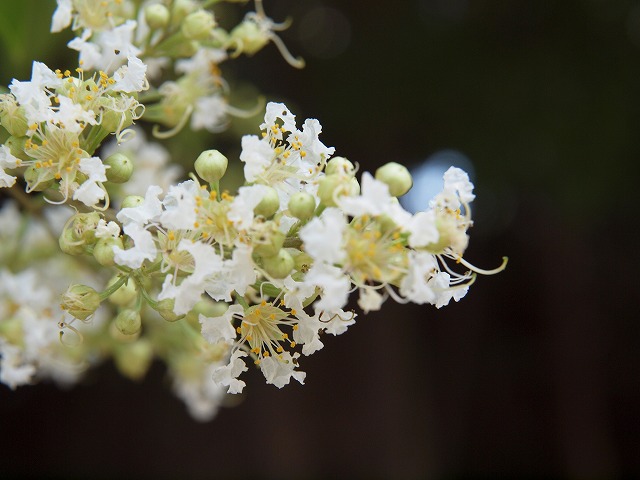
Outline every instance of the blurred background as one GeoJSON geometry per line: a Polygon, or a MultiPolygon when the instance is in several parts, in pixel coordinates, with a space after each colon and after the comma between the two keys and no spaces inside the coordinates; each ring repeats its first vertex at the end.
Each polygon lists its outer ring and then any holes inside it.
{"type": "MultiPolygon", "coordinates": [[[[145,380],[137,384],[121,377],[110,363],[90,373],[84,383],[66,392],[49,383],[12,391],[0,385],[0,477],[97,478],[476,478],[513,477],[613,478],[640,475],[640,323],[637,312],[640,231],[631,212],[638,201],[640,150],[640,0],[566,0],[561,2],[481,0],[409,0],[398,2],[319,0],[265,0],[266,12],[277,21],[291,15],[294,25],[281,35],[292,52],[306,58],[307,67],[299,72],[286,65],[273,45],[223,72],[232,80],[249,81],[270,100],[285,101],[298,118],[317,117],[323,125],[322,141],[369,171],[391,160],[413,167],[422,196],[409,199],[425,207],[432,178],[452,163],[471,172],[477,193],[470,247],[465,258],[481,267],[496,268],[505,254],[511,259],[505,273],[478,279],[465,299],[444,309],[387,303],[382,311],[363,316],[344,336],[326,339],[323,351],[304,360],[307,382],[280,390],[265,384],[258,371],[248,371],[246,393],[235,408],[224,408],[210,424],[195,423],[168,388],[162,364],[155,365],[145,380]]],[[[21,36],[24,48],[8,52],[0,67],[1,82],[29,78],[31,59],[46,60],[49,66],[73,66],[74,56],[64,46],[69,37],[46,34],[55,2],[20,1],[21,14],[0,16],[2,38],[21,36]]],[[[238,133],[256,133],[258,122],[237,122],[229,133],[197,140],[193,152],[180,152],[188,164],[202,144],[238,155],[238,133]]]]}

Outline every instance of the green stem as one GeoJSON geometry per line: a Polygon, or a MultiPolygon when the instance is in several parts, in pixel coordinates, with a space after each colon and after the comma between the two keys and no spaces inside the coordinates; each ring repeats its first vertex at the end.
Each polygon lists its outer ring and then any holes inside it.
{"type": "Polygon", "coordinates": [[[128,281],[129,277],[128,275],[122,275],[116,282],[109,286],[109,287],[99,294],[100,296],[100,302],[105,300],[114,293],[120,288],[128,281]]]}

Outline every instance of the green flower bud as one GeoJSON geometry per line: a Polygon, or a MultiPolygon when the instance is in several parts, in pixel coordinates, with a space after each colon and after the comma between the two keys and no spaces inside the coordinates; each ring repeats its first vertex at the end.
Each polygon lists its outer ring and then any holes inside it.
{"type": "Polygon", "coordinates": [[[224,175],[227,169],[228,163],[228,158],[217,150],[206,150],[199,155],[194,165],[197,175],[207,182],[212,183],[218,182],[224,175]]]}
{"type": "Polygon", "coordinates": [[[252,237],[252,242],[254,246],[253,252],[260,257],[270,257],[276,255],[283,246],[285,238],[285,234],[280,231],[275,223],[269,222],[256,231],[252,237]]]}
{"type": "Polygon", "coordinates": [[[204,10],[198,10],[186,16],[181,26],[181,32],[188,40],[207,40],[211,35],[212,31],[216,24],[212,13],[204,10]]]}
{"type": "Polygon", "coordinates": [[[5,129],[13,136],[20,137],[25,136],[28,129],[27,119],[24,113],[24,108],[16,104],[12,104],[7,102],[2,104],[4,108],[0,111],[0,122],[5,129]]]}
{"type": "Polygon", "coordinates": [[[146,374],[153,358],[153,346],[147,339],[139,339],[133,342],[121,344],[114,350],[114,358],[116,366],[123,375],[133,380],[139,380],[146,374]]]}
{"type": "Polygon", "coordinates": [[[114,246],[123,249],[123,243],[121,237],[108,237],[98,239],[93,250],[93,256],[100,265],[110,267],[115,265],[114,259],[115,255],[113,248],[114,246]]]}
{"type": "Polygon", "coordinates": [[[133,124],[133,117],[131,111],[128,109],[123,112],[114,110],[112,107],[112,100],[108,97],[104,97],[98,102],[102,104],[101,108],[103,109],[102,119],[100,126],[107,132],[112,133],[123,130],[133,124]]]}
{"type": "Polygon", "coordinates": [[[100,305],[100,296],[96,290],[88,286],[79,284],[74,284],[69,287],[67,291],[63,294],[61,302],[61,308],[77,319],[84,320],[95,312],[100,305]]]}
{"type": "Polygon", "coordinates": [[[5,145],[10,149],[10,153],[17,158],[24,160],[30,160],[29,156],[25,152],[25,144],[29,137],[23,136],[19,137],[13,136],[9,136],[5,142],[5,145]]]}
{"type": "Polygon", "coordinates": [[[267,187],[268,189],[265,194],[263,198],[260,202],[254,209],[254,213],[257,215],[261,215],[267,218],[271,217],[278,211],[280,204],[279,196],[276,190],[272,187],[267,187]]]}
{"type": "Polygon", "coordinates": [[[64,229],[60,236],[58,240],[59,246],[62,252],[67,253],[65,254],[76,256],[84,254],[86,250],[85,245],[83,241],[79,240],[75,237],[75,232],[71,229],[64,229]]]}
{"type": "Polygon", "coordinates": [[[159,4],[153,4],[147,5],[144,9],[144,13],[145,19],[147,23],[152,30],[163,29],[167,26],[170,18],[170,13],[166,6],[159,4]]]}
{"type": "Polygon", "coordinates": [[[310,219],[313,216],[316,206],[315,198],[311,194],[304,192],[298,192],[290,196],[288,205],[289,211],[293,216],[303,221],[310,219]]]}
{"type": "Polygon", "coordinates": [[[325,170],[325,175],[333,175],[335,174],[351,176],[351,177],[355,175],[355,167],[352,162],[347,159],[343,157],[332,157],[327,163],[325,170]]]}
{"type": "Polygon", "coordinates": [[[136,207],[140,205],[145,201],[144,197],[135,195],[129,195],[124,198],[121,205],[121,208],[132,208],[136,207]]]}
{"type": "Polygon", "coordinates": [[[314,261],[312,257],[306,252],[295,249],[287,249],[294,258],[295,265],[295,269],[299,271],[305,273],[312,266],[314,261]]]}
{"type": "Polygon", "coordinates": [[[250,56],[256,53],[264,47],[269,42],[269,38],[256,22],[245,20],[235,27],[231,32],[230,42],[238,44],[241,46],[241,52],[250,56]]]}
{"type": "Polygon", "coordinates": [[[294,268],[295,264],[294,260],[290,253],[285,249],[280,249],[276,256],[263,258],[263,267],[266,271],[268,273],[275,278],[284,278],[288,276],[294,268]]]}
{"type": "Polygon", "coordinates": [[[50,169],[37,168],[35,165],[31,165],[25,170],[23,175],[28,187],[29,191],[43,191],[51,187],[55,183],[54,174],[50,169]]]}
{"type": "Polygon", "coordinates": [[[80,255],[86,251],[86,247],[92,245],[96,242],[95,232],[101,216],[96,212],[90,213],[82,213],[76,214],[66,223],[59,240],[59,246],[63,252],[73,255],[80,255]]]}
{"type": "Polygon", "coordinates": [[[127,156],[122,153],[115,153],[104,160],[104,165],[110,167],[106,169],[107,179],[111,182],[120,184],[128,181],[133,173],[133,163],[127,156]]]}
{"type": "Polygon", "coordinates": [[[116,327],[118,331],[125,335],[133,335],[137,333],[141,330],[141,317],[138,311],[130,309],[124,309],[119,312],[114,321],[116,327]]]}
{"type": "Polygon", "coordinates": [[[390,195],[397,197],[404,195],[410,190],[413,184],[413,181],[410,173],[406,167],[396,162],[389,162],[376,170],[375,175],[376,179],[388,185],[390,195]]]}
{"type": "Polygon", "coordinates": [[[195,9],[195,4],[190,0],[173,0],[171,20],[173,25],[176,26],[189,14],[195,9]]]}
{"type": "Polygon", "coordinates": [[[167,298],[160,301],[155,309],[161,315],[163,319],[169,322],[173,322],[178,320],[184,317],[184,315],[178,315],[174,313],[175,300],[171,298],[167,298]]]}
{"type": "MultiPolygon", "coordinates": [[[[109,296],[109,301],[117,306],[126,307],[132,305],[136,299],[138,294],[136,286],[134,281],[129,279],[117,290],[113,294],[109,296]]],[[[108,282],[108,288],[120,279],[120,277],[116,275],[108,282]]]]}
{"type": "Polygon", "coordinates": [[[21,345],[23,341],[24,334],[21,320],[14,317],[4,318],[0,323],[0,337],[6,340],[10,343],[16,345],[21,345]]]}
{"type": "Polygon", "coordinates": [[[355,177],[351,177],[339,174],[332,174],[324,177],[319,181],[318,195],[321,201],[325,206],[332,207],[337,206],[335,200],[337,197],[345,195],[350,196],[354,196],[359,194],[360,188],[358,183],[355,177]]]}

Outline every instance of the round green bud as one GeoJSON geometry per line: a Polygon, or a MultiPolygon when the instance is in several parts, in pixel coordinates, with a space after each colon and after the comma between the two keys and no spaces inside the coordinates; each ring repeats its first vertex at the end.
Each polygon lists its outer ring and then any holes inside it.
{"type": "Polygon", "coordinates": [[[186,314],[185,319],[188,323],[199,331],[201,327],[199,321],[199,315],[201,314],[207,317],[215,317],[223,315],[228,310],[228,304],[207,299],[207,300],[198,301],[191,311],[186,314]]]}
{"type": "Polygon", "coordinates": [[[110,167],[106,169],[106,176],[108,181],[119,184],[127,182],[130,178],[133,172],[133,163],[127,156],[122,153],[115,153],[104,160],[104,165],[110,167]]]}
{"type": "Polygon", "coordinates": [[[263,258],[263,267],[268,274],[275,278],[281,279],[287,277],[293,269],[295,265],[295,261],[289,252],[285,249],[280,249],[278,253],[275,256],[263,258]]]}
{"type": "Polygon", "coordinates": [[[25,152],[25,147],[28,137],[24,136],[9,136],[5,142],[5,145],[10,149],[10,153],[17,158],[24,160],[29,160],[30,158],[25,152]]]}
{"type": "Polygon", "coordinates": [[[285,234],[279,230],[277,226],[271,221],[267,228],[257,231],[252,238],[252,242],[254,246],[253,251],[258,257],[270,257],[276,255],[281,248],[284,246],[285,234]]]}
{"type": "Polygon", "coordinates": [[[133,380],[139,380],[146,374],[153,358],[153,347],[150,341],[143,338],[129,343],[120,344],[114,351],[114,358],[116,366],[123,375],[133,380]]]}
{"type": "Polygon", "coordinates": [[[172,13],[171,18],[172,24],[176,26],[189,14],[194,10],[195,6],[194,2],[191,0],[174,0],[172,6],[172,13]]]}
{"type": "Polygon", "coordinates": [[[332,207],[337,206],[336,202],[336,198],[343,195],[352,196],[358,195],[360,190],[359,184],[355,178],[339,174],[332,174],[324,177],[320,180],[318,190],[318,195],[321,201],[325,206],[332,207]]]}
{"type": "Polygon", "coordinates": [[[170,13],[167,7],[161,4],[153,4],[147,5],[144,9],[144,16],[147,23],[152,30],[163,29],[168,25],[170,17],[170,13]]]}
{"type": "Polygon", "coordinates": [[[413,181],[410,173],[406,167],[396,162],[389,162],[376,170],[374,178],[388,185],[390,195],[397,197],[404,195],[410,190],[413,184],[413,181]]]}
{"type": "Polygon", "coordinates": [[[188,40],[205,40],[209,38],[216,24],[212,13],[204,10],[198,10],[186,16],[181,26],[181,32],[188,40]]]}
{"type": "Polygon", "coordinates": [[[325,175],[332,175],[336,174],[340,175],[355,176],[355,167],[352,162],[347,159],[343,157],[332,157],[327,163],[325,170],[325,175]]]}
{"type": "Polygon", "coordinates": [[[199,155],[194,164],[195,169],[198,176],[207,182],[212,183],[219,181],[224,175],[227,169],[228,163],[227,157],[217,150],[206,150],[199,155]]]}
{"type": "Polygon", "coordinates": [[[0,122],[5,129],[13,136],[20,137],[25,136],[28,129],[27,119],[24,113],[24,108],[16,105],[12,105],[8,108],[4,109],[0,112],[0,122]]]}
{"type": "Polygon", "coordinates": [[[159,301],[157,307],[155,308],[157,312],[161,315],[163,319],[169,322],[173,322],[178,320],[184,317],[184,315],[178,315],[174,313],[175,304],[175,300],[171,298],[167,298],[159,301]]]}
{"type": "MultiPolygon", "coordinates": [[[[135,282],[129,279],[117,290],[112,294],[108,298],[110,302],[118,306],[124,307],[132,305],[136,299],[138,294],[135,282]]],[[[121,278],[116,275],[108,282],[108,286],[107,288],[111,286],[121,278]]]]}
{"type": "Polygon", "coordinates": [[[256,22],[244,20],[231,31],[230,39],[231,43],[236,43],[241,45],[241,52],[250,56],[256,53],[264,47],[269,42],[269,38],[256,22]]]}
{"type": "Polygon", "coordinates": [[[312,266],[314,261],[312,257],[306,252],[295,249],[287,249],[292,255],[294,259],[295,265],[295,269],[303,273],[305,273],[312,266]]]}
{"type": "Polygon", "coordinates": [[[67,253],[65,254],[76,256],[84,254],[86,250],[84,242],[75,237],[75,233],[72,229],[68,228],[63,230],[58,240],[59,246],[62,252],[67,253]]]}
{"type": "Polygon", "coordinates": [[[254,209],[254,214],[264,216],[265,218],[269,218],[275,214],[278,210],[280,205],[279,197],[277,191],[272,187],[267,187],[268,189],[260,202],[254,209]]]}
{"type": "Polygon", "coordinates": [[[113,101],[108,97],[104,97],[99,100],[104,105],[101,107],[103,110],[102,119],[100,125],[105,131],[112,133],[123,130],[133,124],[133,117],[131,111],[128,109],[123,112],[114,110],[111,106],[113,101]]]}
{"type": "Polygon", "coordinates": [[[93,250],[93,256],[100,265],[110,267],[116,265],[114,260],[115,254],[113,248],[116,247],[123,249],[123,243],[121,237],[108,237],[98,239],[93,250]]]}
{"type": "Polygon", "coordinates": [[[69,287],[62,297],[61,302],[61,308],[77,319],[84,320],[96,311],[100,304],[100,296],[96,290],[86,285],[74,284],[69,287]]]}
{"type": "Polygon", "coordinates": [[[289,212],[295,217],[303,221],[310,219],[313,215],[316,208],[316,204],[314,196],[306,192],[297,192],[290,196],[288,206],[289,212]]]}
{"type": "Polygon", "coordinates": [[[23,173],[24,178],[30,191],[35,191],[37,192],[46,190],[52,186],[55,182],[53,174],[47,169],[39,169],[34,165],[30,165],[23,173]]]}
{"type": "Polygon", "coordinates": [[[121,208],[134,208],[139,206],[145,201],[144,197],[135,195],[129,195],[124,198],[121,205],[121,208]]]}
{"type": "Polygon", "coordinates": [[[139,332],[141,328],[141,317],[138,311],[130,309],[124,309],[119,312],[114,321],[116,327],[118,331],[125,335],[131,335],[135,334],[139,332]]]}

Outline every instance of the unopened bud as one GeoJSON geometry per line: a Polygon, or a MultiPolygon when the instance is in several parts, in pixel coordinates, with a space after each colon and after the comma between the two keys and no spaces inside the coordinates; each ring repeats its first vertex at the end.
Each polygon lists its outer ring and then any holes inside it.
{"type": "Polygon", "coordinates": [[[275,256],[263,258],[263,267],[267,273],[269,273],[272,277],[280,279],[288,276],[294,268],[295,263],[293,258],[286,249],[281,249],[275,256]]]}
{"type": "Polygon", "coordinates": [[[100,265],[110,267],[116,265],[114,260],[115,254],[113,248],[116,247],[123,249],[123,243],[121,237],[107,237],[105,238],[100,238],[96,243],[93,250],[93,256],[100,265]]]}
{"type": "Polygon", "coordinates": [[[254,213],[257,215],[261,215],[268,218],[275,214],[278,210],[280,205],[279,197],[277,191],[272,187],[267,187],[265,194],[260,202],[254,209],[254,213]]]}
{"type": "Polygon", "coordinates": [[[167,26],[170,18],[170,13],[166,6],[159,4],[153,4],[147,5],[144,9],[144,13],[145,19],[147,23],[152,30],[161,29],[167,26]]]}
{"type": "Polygon", "coordinates": [[[316,206],[315,198],[311,194],[304,192],[298,192],[291,195],[288,205],[290,214],[299,219],[305,221],[309,219],[313,216],[316,206]]]}
{"type": "Polygon", "coordinates": [[[139,312],[135,310],[129,309],[124,309],[117,315],[114,322],[116,327],[122,334],[127,335],[131,335],[135,334],[139,332],[141,328],[141,318],[139,312]]]}
{"type": "Polygon", "coordinates": [[[281,248],[284,246],[285,234],[279,230],[277,226],[272,221],[266,224],[265,228],[259,230],[253,235],[252,240],[254,247],[253,252],[260,257],[270,257],[276,255],[281,248]]]}
{"type": "Polygon", "coordinates": [[[163,319],[169,322],[173,322],[178,320],[184,317],[184,315],[178,315],[174,313],[175,304],[175,300],[172,298],[166,298],[160,301],[155,309],[161,315],[163,319]]]}
{"type": "Polygon", "coordinates": [[[146,374],[153,358],[153,346],[147,339],[139,339],[129,343],[124,343],[118,346],[114,352],[114,358],[116,366],[123,375],[133,380],[139,380],[146,374]]]}
{"type": "Polygon", "coordinates": [[[335,174],[351,176],[355,176],[355,167],[352,162],[347,159],[343,157],[332,157],[327,163],[325,170],[326,175],[331,175],[335,174]]]}
{"type": "Polygon", "coordinates": [[[115,153],[104,160],[104,165],[110,167],[106,169],[106,176],[108,181],[119,184],[127,182],[130,178],[133,172],[133,163],[127,156],[122,153],[115,153]]]}
{"type": "Polygon", "coordinates": [[[358,183],[355,177],[351,177],[338,174],[324,176],[319,182],[318,195],[321,201],[325,206],[332,207],[337,206],[336,202],[336,198],[343,195],[352,196],[358,195],[360,188],[358,183]]]}
{"type": "Polygon", "coordinates": [[[181,31],[186,38],[190,40],[205,40],[209,38],[215,25],[215,20],[212,13],[204,10],[198,10],[186,16],[181,26],[181,31]]]}
{"type": "Polygon", "coordinates": [[[194,165],[197,175],[207,182],[212,183],[219,181],[224,175],[227,169],[228,163],[228,158],[217,150],[206,150],[199,155],[194,165]]]}
{"type": "Polygon", "coordinates": [[[410,173],[406,167],[396,162],[389,162],[376,170],[375,174],[375,178],[388,186],[390,195],[397,197],[404,195],[410,190],[413,184],[413,180],[410,173]]]}
{"type": "Polygon", "coordinates": [[[124,198],[121,205],[121,208],[132,208],[140,206],[145,200],[144,197],[135,195],[129,195],[124,198]]]}
{"type": "Polygon", "coordinates": [[[67,291],[62,295],[61,308],[77,319],[84,320],[96,311],[100,304],[100,296],[96,290],[88,286],[79,284],[74,284],[69,287],[67,291]]]}
{"type": "MultiPolygon", "coordinates": [[[[132,305],[136,299],[138,294],[134,281],[128,279],[119,289],[109,296],[109,301],[118,306],[124,307],[132,305]]],[[[107,289],[116,282],[120,280],[120,276],[115,275],[108,283],[107,289]]]]}
{"type": "Polygon", "coordinates": [[[247,55],[251,56],[259,51],[269,42],[269,38],[265,32],[254,21],[244,20],[231,31],[231,42],[241,45],[241,51],[247,55]]]}

